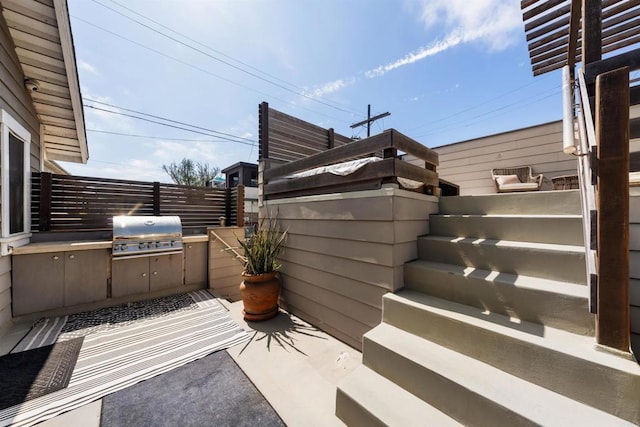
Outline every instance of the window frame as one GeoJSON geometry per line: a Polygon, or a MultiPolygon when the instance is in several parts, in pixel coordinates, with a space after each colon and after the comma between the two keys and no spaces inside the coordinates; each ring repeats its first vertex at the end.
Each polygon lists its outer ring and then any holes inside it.
{"type": "Polygon", "coordinates": [[[22,246],[29,243],[31,235],[31,200],[30,196],[31,190],[31,166],[30,162],[31,152],[31,133],[15,119],[5,109],[0,109],[0,216],[1,220],[0,227],[0,255],[10,255],[14,247],[22,246]],[[23,181],[24,187],[23,222],[24,226],[22,231],[10,234],[10,220],[9,193],[7,189],[9,185],[9,133],[23,143],[23,181]]]}

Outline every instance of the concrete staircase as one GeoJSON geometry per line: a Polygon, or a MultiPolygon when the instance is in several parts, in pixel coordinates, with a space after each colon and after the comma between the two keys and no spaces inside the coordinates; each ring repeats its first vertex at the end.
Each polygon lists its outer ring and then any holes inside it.
{"type": "Polygon", "coordinates": [[[440,215],[431,215],[431,234],[420,238],[418,244],[419,259],[405,265],[405,288],[397,293],[384,295],[382,323],[363,337],[363,365],[339,385],[336,398],[336,415],[348,425],[438,425],[516,426],[521,425],[640,425],[640,368],[632,359],[596,348],[594,338],[594,317],[589,313],[578,191],[547,192],[440,198],[440,215]]]}

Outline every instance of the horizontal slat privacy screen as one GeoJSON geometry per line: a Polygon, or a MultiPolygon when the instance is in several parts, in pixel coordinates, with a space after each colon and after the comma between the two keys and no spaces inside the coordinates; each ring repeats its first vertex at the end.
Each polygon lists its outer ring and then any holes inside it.
{"type": "Polygon", "coordinates": [[[219,225],[219,217],[227,217],[227,225],[237,225],[237,189],[224,189],[208,187],[195,187],[158,183],[51,174],[37,172],[32,174],[32,232],[45,231],[74,231],[111,230],[112,216],[123,215],[179,215],[184,228],[219,225]]]}

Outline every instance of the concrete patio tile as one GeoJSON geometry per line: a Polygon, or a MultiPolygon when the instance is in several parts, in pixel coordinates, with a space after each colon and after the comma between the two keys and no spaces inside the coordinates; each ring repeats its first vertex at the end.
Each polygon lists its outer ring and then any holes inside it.
{"type": "Polygon", "coordinates": [[[101,418],[102,400],[98,400],[74,410],[67,412],[38,424],[43,427],[99,427],[101,418]]]}
{"type": "MultiPolygon", "coordinates": [[[[297,317],[283,311],[275,318],[265,322],[245,322],[242,316],[242,301],[232,303],[220,300],[229,311],[230,317],[248,332],[251,341],[226,350],[288,426],[340,426],[344,425],[335,415],[336,386],[341,380],[363,362],[361,353],[297,317]]],[[[41,423],[45,427],[99,427],[103,400],[99,400],[41,423]]],[[[31,323],[14,324],[11,329],[5,332],[0,343],[0,354],[6,354],[29,331],[31,323]]]]}
{"type": "Polygon", "coordinates": [[[12,323],[10,327],[2,333],[0,335],[0,356],[7,354],[12,350],[15,346],[27,333],[31,328],[33,322],[27,321],[12,323]]]}
{"type": "Polygon", "coordinates": [[[361,364],[362,356],[360,352],[312,326],[306,322],[283,311],[275,318],[265,322],[245,322],[242,316],[242,301],[231,303],[223,301],[233,319],[248,332],[251,340],[247,343],[226,350],[265,397],[288,426],[339,426],[344,425],[335,415],[336,387],[340,380],[361,364]]]}

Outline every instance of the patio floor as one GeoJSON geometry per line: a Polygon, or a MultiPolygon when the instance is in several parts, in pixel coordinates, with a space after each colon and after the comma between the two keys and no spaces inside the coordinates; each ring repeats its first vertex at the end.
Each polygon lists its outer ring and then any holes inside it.
{"type": "MultiPolygon", "coordinates": [[[[222,304],[229,310],[231,317],[250,335],[250,341],[226,350],[275,410],[288,426],[339,426],[344,424],[334,416],[336,386],[343,377],[361,364],[361,353],[300,319],[283,311],[276,318],[260,323],[246,323],[242,317],[242,302],[231,303],[221,300],[222,304]]],[[[40,425],[47,427],[68,426],[99,427],[102,404],[100,400],[46,421],[40,425]]],[[[0,354],[6,353],[28,330],[28,326],[18,324],[1,339],[0,354]]]]}

